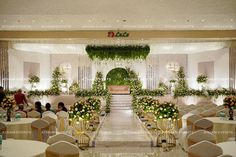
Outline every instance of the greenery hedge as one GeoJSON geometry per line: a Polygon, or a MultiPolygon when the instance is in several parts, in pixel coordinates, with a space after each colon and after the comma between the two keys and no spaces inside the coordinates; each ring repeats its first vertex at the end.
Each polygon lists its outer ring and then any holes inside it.
{"type": "Polygon", "coordinates": [[[86,51],[90,59],[95,60],[93,59],[98,59],[102,60],[107,59],[113,59],[111,60],[118,59],[125,59],[123,60],[130,59],[146,59],[150,51],[150,47],[147,45],[127,45],[123,46],[117,45],[105,45],[101,46],[91,45],[87,45],[86,47],[86,51]]]}

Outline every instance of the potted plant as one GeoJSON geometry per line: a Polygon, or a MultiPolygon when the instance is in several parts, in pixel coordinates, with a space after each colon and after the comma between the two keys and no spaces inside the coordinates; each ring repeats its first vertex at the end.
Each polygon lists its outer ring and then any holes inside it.
{"type": "Polygon", "coordinates": [[[40,81],[40,78],[38,76],[34,75],[30,75],[29,78],[28,82],[31,84],[31,89],[33,89],[31,90],[36,89],[37,85],[40,81]]]}

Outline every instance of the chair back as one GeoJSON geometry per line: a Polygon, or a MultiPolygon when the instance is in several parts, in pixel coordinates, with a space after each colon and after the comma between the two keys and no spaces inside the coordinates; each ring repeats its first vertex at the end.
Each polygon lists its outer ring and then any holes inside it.
{"type": "Polygon", "coordinates": [[[33,110],[33,111],[28,112],[27,114],[28,118],[40,118],[41,117],[41,113],[38,112],[33,110]]]}
{"type": "Polygon", "coordinates": [[[45,120],[41,119],[37,119],[39,120],[34,121],[31,123],[32,135],[32,139],[34,140],[46,142],[47,139],[49,135],[48,136],[49,128],[49,123],[45,120]]]}
{"type": "Polygon", "coordinates": [[[46,117],[50,117],[56,120],[57,120],[57,117],[55,113],[51,111],[46,111],[42,113],[42,118],[46,117]]]}
{"type": "Polygon", "coordinates": [[[56,134],[56,120],[55,119],[48,116],[47,116],[43,118],[41,118],[49,123],[49,136],[52,136],[56,134]]]}
{"type": "Polygon", "coordinates": [[[17,113],[20,114],[21,118],[26,118],[27,116],[25,112],[21,111],[16,111],[15,116],[17,113]]]}
{"type": "Polygon", "coordinates": [[[216,111],[212,110],[205,110],[207,111],[203,111],[200,115],[204,117],[215,117],[216,115],[216,111]]]}
{"type": "Polygon", "coordinates": [[[205,140],[206,141],[213,142],[211,143],[216,143],[216,139],[215,135],[210,132],[202,130],[197,130],[199,131],[194,132],[189,135],[188,135],[187,139],[188,147],[197,143],[205,140]]]}
{"type": "Polygon", "coordinates": [[[200,142],[199,142],[193,145],[188,148],[188,157],[217,157],[223,154],[223,152],[222,148],[211,142],[206,141],[202,141],[200,142]]]}
{"type": "Polygon", "coordinates": [[[202,118],[200,115],[192,115],[188,117],[187,120],[187,127],[193,128],[192,127],[193,125],[195,121],[196,121],[202,118]]]}
{"type": "Polygon", "coordinates": [[[56,114],[58,119],[57,122],[57,128],[59,132],[63,132],[66,131],[67,128],[69,124],[69,114],[68,113],[64,111],[61,111],[56,114]]]}
{"type": "Polygon", "coordinates": [[[195,121],[193,125],[193,131],[202,130],[204,130],[212,132],[213,128],[213,124],[214,126],[213,122],[207,119],[200,119],[196,121],[195,121]]]}
{"type": "Polygon", "coordinates": [[[77,146],[65,141],[60,141],[58,142],[57,142],[47,147],[46,152],[46,157],[79,157],[79,150],[77,146]]]}
{"type": "Polygon", "coordinates": [[[66,141],[72,144],[76,144],[76,139],[73,137],[69,135],[65,134],[58,134],[53,136],[49,138],[48,138],[47,142],[50,146],[51,145],[57,142],[62,141],[66,141]]]}
{"type": "Polygon", "coordinates": [[[5,139],[6,139],[6,136],[7,128],[5,124],[0,122],[0,134],[2,134],[2,138],[5,139]]]}

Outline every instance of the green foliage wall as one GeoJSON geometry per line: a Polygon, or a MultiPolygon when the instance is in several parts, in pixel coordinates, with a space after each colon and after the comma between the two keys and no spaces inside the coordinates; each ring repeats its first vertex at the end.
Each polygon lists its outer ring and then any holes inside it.
{"type": "Polygon", "coordinates": [[[123,60],[130,59],[146,59],[150,51],[150,47],[147,45],[127,45],[123,46],[115,45],[105,45],[99,46],[93,45],[89,45],[87,46],[86,47],[86,51],[90,59],[95,60],[93,59],[98,59],[102,60],[107,59],[113,59],[111,60],[118,59],[125,59],[123,60]]]}
{"type": "Polygon", "coordinates": [[[107,86],[112,85],[128,85],[129,83],[129,76],[127,70],[123,68],[117,68],[113,69],[107,74],[106,79],[106,84],[107,86]]]}

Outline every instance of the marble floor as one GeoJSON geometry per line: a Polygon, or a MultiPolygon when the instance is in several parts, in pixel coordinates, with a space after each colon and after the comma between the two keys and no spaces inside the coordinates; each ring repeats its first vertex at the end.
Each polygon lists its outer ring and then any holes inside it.
{"type": "Polygon", "coordinates": [[[120,105],[121,102],[118,100],[123,96],[116,96],[118,97],[113,96],[112,107],[111,113],[107,116],[101,125],[101,127],[95,139],[95,147],[91,147],[87,149],[81,151],[81,157],[187,157],[187,154],[183,151],[179,145],[168,150],[167,151],[160,147],[152,147],[153,143],[153,140],[147,130],[142,126],[141,121],[137,119],[137,117],[130,108],[131,106],[127,110],[127,105],[131,105],[131,101],[132,100],[128,99],[120,105]]]}
{"type": "Polygon", "coordinates": [[[106,118],[99,131],[97,136],[95,140],[95,146],[103,146],[107,147],[116,146],[150,146],[152,145],[152,141],[150,137],[141,125],[139,121],[137,119],[135,114],[133,114],[132,110],[112,110],[112,111],[106,118]]]}
{"type": "Polygon", "coordinates": [[[167,152],[162,149],[163,148],[157,147],[102,147],[104,148],[100,147],[98,148],[96,147],[81,151],[81,157],[187,157],[187,155],[178,145],[171,150],[167,152]]]}

